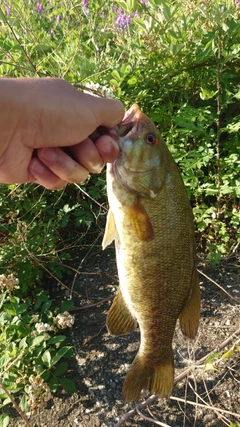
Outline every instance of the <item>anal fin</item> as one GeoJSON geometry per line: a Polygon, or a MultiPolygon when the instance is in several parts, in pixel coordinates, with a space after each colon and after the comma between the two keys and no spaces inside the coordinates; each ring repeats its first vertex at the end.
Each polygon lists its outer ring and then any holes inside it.
{"type": "Polygon", "coordinates": [[[180,326],[183,333],[187,338],[192,339],[196,336],[198,328],[200,313],[200,289],[197,269],[194,267],[192,278],[192,290],[191,294],[184,307],[179,317],[180,326]]]}
{"type": "Polygon", "coordinates": [[[107,318],[107,326],[108,330],[111,335],[120,335],[127,334],[131,332],[135,329],[136,325],[136,321],[133,317],[128,308],[123,298],[120,289],[116,296],[108,313],[107,318]]]}

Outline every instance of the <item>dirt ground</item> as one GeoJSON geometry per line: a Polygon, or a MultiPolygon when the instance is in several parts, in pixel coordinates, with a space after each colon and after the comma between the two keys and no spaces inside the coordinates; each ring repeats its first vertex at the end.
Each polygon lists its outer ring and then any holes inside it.
{"type": "MultiPolygon", "coordinates": [[[[68,377],[74,379],[78,391],[71,395],[60,393],[49,402],[46,408],[42,409],[35,415],[29,417],[30,427],[118,427],[122,424],[126,427],[151,426],[157,425],[173,427],[204,427],[211,426],[218,427],[229,426],[230,422],[240,423],[240,351],[235,351],[234,355],[219,362],[216,369],[205,370],[203,362],[184,379],[175,385],[170,401],[155,400],[149,409],[141,409],[142,415],[133,411],[132,416],[125,420],[122,419],[130,410],[134,410],[139,402],[127,404],[122,400],[121,393],[123,382],[139,346],[139,331],[123,337],[112,337],[108,335],[105,325],[106,315],[118,285],[114,252],[111,248],[102,252],[99,246],[99,250],[81,251],[73,262],[79,273],[68,279],[68,286],[74,290],[74,305],[79,309],[74,312],[76,321],[69,333],[69,342],[73,345],[76,357],[72,359],[68,377]]],[[[222,262],[220,266],[214,269],[204,262],[199,260],[202,301],[201,320],[198,334],[195,342],[188,342],[177,327],[174,340],[175,376],[212,351],[240,327],[240,315],[239,304],[233,297],[240,300],[239,257],[233,257],[222,262]],[[222,289],[210,280],[214,280],[222,289]]],[[[51,290],[58,301],[69,297],[69,292],[56,286],[51,290]]],[[[11,411],[12,417],[10,427],[21,427],[26,425],[16,412],[11,411]]],[[[237,335],[232,343],[225,347],[225,353],[237,340],[237,335]]]]}

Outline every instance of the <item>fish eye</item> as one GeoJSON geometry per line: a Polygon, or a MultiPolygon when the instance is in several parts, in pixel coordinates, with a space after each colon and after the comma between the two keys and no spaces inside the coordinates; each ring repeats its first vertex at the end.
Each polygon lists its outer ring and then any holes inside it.
{"type": "Polygon", "coordinates": [[[148,135],[147,133],[146,139],[148,144],[151,145],[155,145],[157,141],[156,136],[154,134],[150,133],[148,135]]]}

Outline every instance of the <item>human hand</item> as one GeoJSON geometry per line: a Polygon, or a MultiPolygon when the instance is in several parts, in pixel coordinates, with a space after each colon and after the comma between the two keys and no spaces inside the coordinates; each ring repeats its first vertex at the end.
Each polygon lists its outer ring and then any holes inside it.
{"type": "Polygon", "coordinates": [[[58,79],[0,79],[0,91],[1,95],[0,104],[0,183],[17,183],[36,182],[49,189],[59,189],[64,187],[67,182],[83,182],[90,173],[99,173],[106,162],[112,162],[119,156],[119,147],[110,134],[100,135],[99,126],[111,129],[121,121],[124,114],[124,107],[118,100],[98,98],[79,92],[64,80],[58,79]]]}

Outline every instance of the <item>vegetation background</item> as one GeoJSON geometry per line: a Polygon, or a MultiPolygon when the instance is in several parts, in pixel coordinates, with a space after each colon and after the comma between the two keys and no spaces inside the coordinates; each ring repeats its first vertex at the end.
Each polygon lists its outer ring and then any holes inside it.
{"type": "MultiPolygon", "coordinates": [[[[100,1],[54,0],[5,0],[0,2],[0,77],[62,77],[79,89],[103,96],[113,96],[122,100],[127,108],[136,102],[158,126],[180,168],[194,212],[198,252],[216,266],[222,257],[237,252],[240,234],[239,196],[240,192],[240,80],[240,2],[236,0],[191,0],[181,1],[142,0],[100,1]]],[[[67,300],[61,307],[55,307],[43,284],[46,273],[61,282],[62,275],[70,271],[67,266],[73,251],[79,250],[86,242],[94,244],[103,233],[106,211],[105,173],[91,177],[83,186],[69,185],[62,191],[48,191],[36,185],[0,185],[0,216],[0,284],[2,291],[0,302],[0,371],[0,399],[2,408],[11,402],[13,394],[21,392],[20,410],[25,411],[41,404],[48,394],[61,387],[70,392],[74,390],[74,384],[64,376],[67,370],[67,358],[73,354],[61,331],[63,325],[55,319],[71,308],[72,302],[67,300]],[[33,385],[28,378],[40,384],[37,397],[30,397],[33,385]]],[[[7,426],[10,417],[2,411],[0,425],[7,426]]],[[[73,321],[69,317],[68,326],[73,321]]]]}

